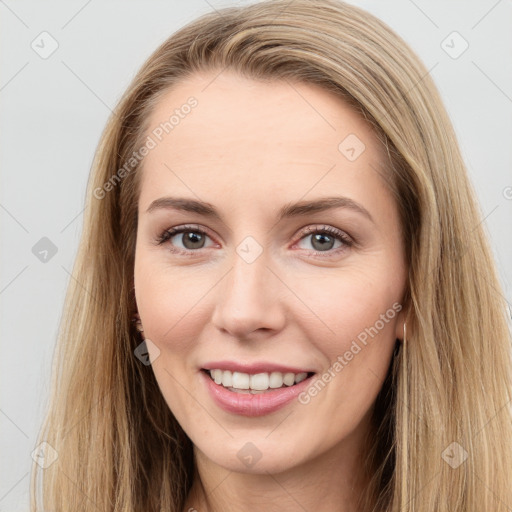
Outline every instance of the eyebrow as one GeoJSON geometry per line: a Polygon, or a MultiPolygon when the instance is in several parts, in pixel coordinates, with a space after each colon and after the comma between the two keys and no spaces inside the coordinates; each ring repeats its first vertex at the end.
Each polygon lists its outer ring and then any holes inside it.
{"type": "MultiPolygon", "coordinates": [[[[375,222],[368,210],[355,201],[347,197],[326,197],[315,200],[307,201],[301,201],[294,203],[288,203],[281,208],[278,215],[278,221],[287,218],[298,217],[325,211],[337,208],[345,208],[361,214],[374,223],[375,222]]],[[[222,217],[211,203],[186,198],[172,197],[163,197],[153,201],[145,212],[148,213],[160,209],[172,209],[196,213],[206,217],[222,221],[222,217]]]]}

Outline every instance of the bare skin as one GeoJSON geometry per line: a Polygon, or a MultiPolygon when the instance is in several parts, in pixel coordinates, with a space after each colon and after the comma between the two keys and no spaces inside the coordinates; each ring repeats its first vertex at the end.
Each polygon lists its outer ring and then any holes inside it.
{"type": "Polygon", "coordinates": [[[396,203],[383,178],[383,151],[366,121],[335,95],[311,84],[253,81],[226,70],[215,78],[217,73],[194,75],[168,92],[157,105],[150,120],[151,130],[194,95],[198,104],[145,156],[140,195],[135,267],[136,301],[146,337],[153,343],[153,370],[166,402],[193,443],[198,476],[183,511],[205,512],[307,510],[353,512],[366,483],[361,473],[364,435],[368,432],[371,411],[391,361],[395,341],[403,336],[404,311],[401,307],[407,274],[396,203]],[[319,380],[341,356],[344,362],[325,386],[305,404],[295,400],[270,414],[248,417],[223,410],[210,398],[201,369],[207,361],[225,359],[241,362],[269,361],[314,370],[319,380]],[[280,208],[299,201],[314,201],[327,197],[348,197],[342,206],[279,219],[280,208]],[[217,210],[220,218],[169,207],[148,208],[156,199],[169,196],[207,202],[217,210]],[[238,454],[247,443],[261,458],[250,467],[238,454]],[[353,345],[371,325],[377,332],[357,352],[353,345]],[[157,241],[158,237],[171,228],[186,226],[186,231],[157,241]],[[238,247],[257,257],[249,264],[238,247]]]}

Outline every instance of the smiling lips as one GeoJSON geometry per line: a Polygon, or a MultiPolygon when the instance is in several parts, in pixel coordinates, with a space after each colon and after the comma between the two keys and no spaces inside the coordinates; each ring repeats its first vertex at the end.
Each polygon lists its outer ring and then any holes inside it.
{"type": "Polygon", "coordinates": [[[199,373],[211,398],[217,406],[229,413],[250,417],[262,416],[276,411],[289,404],[303,391],[310,385],[313,372],[288,372],[284,373],[280,371],[252,373],[240,372],[215,368],[207,369],[203,368],[199,373]],[[271,383],[276,386],[281,382],[281,387],[271,388],[271,383]],[[232,385],[239,385],[242,389],[237,388],[232,385]],[[265,389],[252,389],[252,386],[259,388],[265,389]],[[224,383],[232,386],[225,387],[224,383]]]}
{"type": "Polygon", "coordinates": [[[249,415],[259,415],[275,410],[275,406],[289,401],[291,390],[295,395],[296,386],[312,376],[317,372],[303,368],[280,365],[271,362],[241,363],[233,361],[216,361],[207,363],[201,368],[202,372],[207,378],[207,384],[213,397],[220,406],[232,412],[249,415]],[[263,398],[269,402],[264,403],[263,398]],[[258,396],[258,402],[254,401],[258,396]]]}
{"type": "Polygon", "coordinates": [[[285,386],[289,387],[299,383],[315,372],[311,370],[296,367],[286,366],[264,361],[247,364],[231,361],[214,361],[206,364],[202,369],[209,374],[211,378],[217,384],[236,392],[263,392],[269,389],[277,389],[285,386]]]}

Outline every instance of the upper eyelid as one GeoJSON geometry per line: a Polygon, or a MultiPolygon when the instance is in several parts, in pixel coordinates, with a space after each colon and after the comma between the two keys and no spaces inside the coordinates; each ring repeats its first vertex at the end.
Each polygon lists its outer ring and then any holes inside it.
{"type": "Polygon", "coordinates": [[[336,235],[340,236],[340,237],[344,235],[349,238],[352,238],[346,231],[329,225],[313,224],[314,225],[309,225],[299,231],[302,236],[307,235],[318,232],[328,232],[329,234],[336,235]]]}

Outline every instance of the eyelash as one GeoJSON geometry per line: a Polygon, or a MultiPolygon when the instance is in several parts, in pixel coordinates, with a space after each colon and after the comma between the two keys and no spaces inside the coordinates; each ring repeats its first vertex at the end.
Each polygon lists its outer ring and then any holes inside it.
{"type": "MultiPolygon", "coordinates": [[[[343,244],[343,246],[326,251],[320,251],[312,250],[315,255],[322,258],[329,257],[336,255],[354,245],[354,241],[346,234],[342,231],[330,226],[310,226],[303,231],[298,241],[299,242],[304,238],[313,234],[326,234],[340,240],[343,244]]],[[[171,228],[164,231],[156,238],[155,242],[159,245],[163,245],[176,235],[182,233],[192,232],[207,236],[209,236],[207,232],[199,226],[193,225],[186,225],[179,227],[171,228]]],[[[183,255],[191,256],[202,249],[194,249],[184,250],[179,248],[173,247],[172,252],[183,255]]]]}

